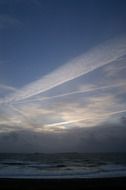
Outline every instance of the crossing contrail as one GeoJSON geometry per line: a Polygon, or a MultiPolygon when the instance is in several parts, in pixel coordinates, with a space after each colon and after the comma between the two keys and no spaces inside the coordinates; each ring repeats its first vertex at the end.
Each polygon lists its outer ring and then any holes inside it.
{"type": "Polygon", "coordinates": [[[86,93],[90,92],[99,91],[97,90],[102,90],[106,89],[119,87],[124,86],[126,86],[126,82],[121,82],[123,83],[119,83],[103,86],[97,87],[93,87],[82,90],[78,90],[66,93],[53,96],[47,97],[36,98],[32,99],[28,99],[20,101],[18,101],[18,104],[26,103],[31,102],[36,102],[48,100],[52,99],[61,98],[67,96],[73,95],[86,93]]]}
{"type": "Polygon", "coordinates": [[[78,57],[64,65],[59,67],[59,68],[37,80],[25,86],[17,92],[8,97],[3,101],[7,102],[13,102],[27,99],[34,96],[47,91],[64,83],[77,78],[90,72],[94,71],[94,70],[99,68],[114,61],[123,56],[126,54],[126,37],[116,39],[107,41],[104,43],[92,49],[83,55],[78,57]]]}

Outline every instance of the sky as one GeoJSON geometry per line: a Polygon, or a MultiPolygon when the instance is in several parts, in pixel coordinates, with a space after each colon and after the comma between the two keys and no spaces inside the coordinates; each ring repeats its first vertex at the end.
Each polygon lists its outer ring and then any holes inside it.
{"type": "Polygon", "coordinates": [[[126,10],[126,0],[107,0],[105,1],[97,0],[8,0],[0,0],[0,152],[98,152],[126,152],[126,10]]]}

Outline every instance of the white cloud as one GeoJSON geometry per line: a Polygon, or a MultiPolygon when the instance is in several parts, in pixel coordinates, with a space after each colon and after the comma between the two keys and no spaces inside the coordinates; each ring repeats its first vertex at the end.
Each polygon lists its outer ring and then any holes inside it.
{"type": "MultiPolygon", "coordinates": [[[[55,102],[51,104],[47,105],[43,107],[43,104],[38,103],[30,103],[18,105],[9,105],[5,108],[4,109],[4,113],[2,109],[3,116],[2,114],[0,117],[0,124],[10,126],[10,131],[12,125],[12,131],[14,128],[13,126],[18,129],[19,125],[22,129],[29,129],[33,131],[48,131],[46,132],[51,131],[53,132],[58,131],[62,132],[68,130],[69,128],[80,127],[85,128],[100,125],[101,122],[109,120],[112,116],[113,115],[118,115],[124,112],[126,112],[126,106],[124,102],[121,102],[114,94],[109,95],[106,94],[102,95],[96,95],[92,97],[86,97],[86,102],[81,102],[77,99],[73,99],[71,102],[63,100],[64,101],[55,102]]],[[[2,130],[3,132],[3,127],[2,130]]]]}
{"type": "Polygon", "coordinates": [[[20,101],[34,96],[41,93],[49,90],[57,86],[74,79],[82,75],[84,75],[96,69],[112,62],[116,60],[120,57],[126,54],[126,38],[124,37],[122,38],[121,38],[109,41],[106,42],[93,49],[81,56],[71,61],[57,69],[51,73],[43,77],[38,80],[31,83],[23,87],[18,93],[14,93],[12,96],[8,97],[3,101],[7,102],[11,102],[20,101]]]}
{"type": "MultiPolygon", "coordinates": [[[[126,86],[125,79],[120,76],[115,81],[107,76],[108,78],[102,80],[98,83],[90,80],[90,83],[79,83],[75,89],[77,90],[53,96],[43,97],[41,93],[38,97],[34,96],[49,89],[54,87],[55,85],[59,85],[66,81],[72,80],[72,77],[75,78],[80,74],[89,72],[106,64],[112,61],[117,59],[121,55],[125,54],[124,49],[126,48],[123,41],[122,43],[120,40],[116,41],[108,42],[100,49],[99,47],[91,51],[80,58],[73,61],[63,66],[52,73],[39,80],[32,83],[24,87],[20,90],[16,90],[15,88],[8,86],[4,85],[0,85],[0,89],[6,91],[12,92],[11,95],[6,98],[1,98],[0,101],[1,105],[5,105],[0,107],[0,124],[10,126],[10,130],[14,130],[14,126],[20,127],[28,129],[35,131],[64,131],[70,128],[79,127],[90,127],[98,125],[102,122],[108,120],[113,115],[120,114],[126,111],[126,104],[122,99],[118,97],[120,91],[123,92],[126,86]],[[53,87],[50,86],[52,83],[53,87]],[[61,78],[58,76],[61,75],[61,78]]],[[[100,70],[105,73],[106,73],[105,67],[100,70]]],[[[125,69],[122,69],[119,67],[120,71],[125,69]]],[[[107,67],[109,68],[109,64],[107,67]]],[[[3,131],[3,127],[1,130],[3,131]]]]}
{"type": "Polygon", "coordinates": [[[2,84],[0,84],[0,90],[3,90],[15,92],[17,91],[17,89],[11,86],[6,85],[2,84]]]}

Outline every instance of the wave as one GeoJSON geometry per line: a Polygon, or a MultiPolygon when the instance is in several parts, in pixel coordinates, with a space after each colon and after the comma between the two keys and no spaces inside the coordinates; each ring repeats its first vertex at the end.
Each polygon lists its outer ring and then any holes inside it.
{"type": "Polygon", "coordinates": [[[90,168],[72,167],[70,167],[62,165],[55,165],[55,167],[49,166],[48,168],[46,165],[31,165],[23,167],[19,164],[20,165],[10,165],[12,164],[8,165],[7,164],[5,168],[4,166],[6,165],[1,166],[0,169],[0,178],[86,178],[105,177],[113,177],[126,176],[126,166],[120,165],[111,165],[113,164],[107,165],[103,165],[98,167],[90,168]],[[51,171],[51,167],[52,167],[52,169],[51,171]]]}
{"type": "Polygon", "coordinates": [[[120,154],[51,154],[53,155],[35,154],[26,155],[24,154],[1,154],[0,157],[0,178],[4,177],[15,178],[86,178],[105,177],[109,177],[126,176],[126,154],[122,154],[118,153],[120,154]]]}

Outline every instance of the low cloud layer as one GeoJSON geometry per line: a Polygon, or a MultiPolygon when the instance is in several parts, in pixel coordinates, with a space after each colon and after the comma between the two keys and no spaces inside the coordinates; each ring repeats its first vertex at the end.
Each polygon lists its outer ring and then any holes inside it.
{"type": "Polygon", "coordinates": [[[108,152],[112,152],[125,151],[126,143],[126,127],[123,122],[121,122],[117,124],[113,123],[104,123],[99,126],[96,126],[92,128],[78,128],[70,129],[66,131],[63,133],[57,131],[56,133],[46,132],[34,132],[30,130],[21,130],[12,132],[4,133],[0,133],[0,150],[3,152],[48,152],[46,153],[55,152],[108,152]]]}

